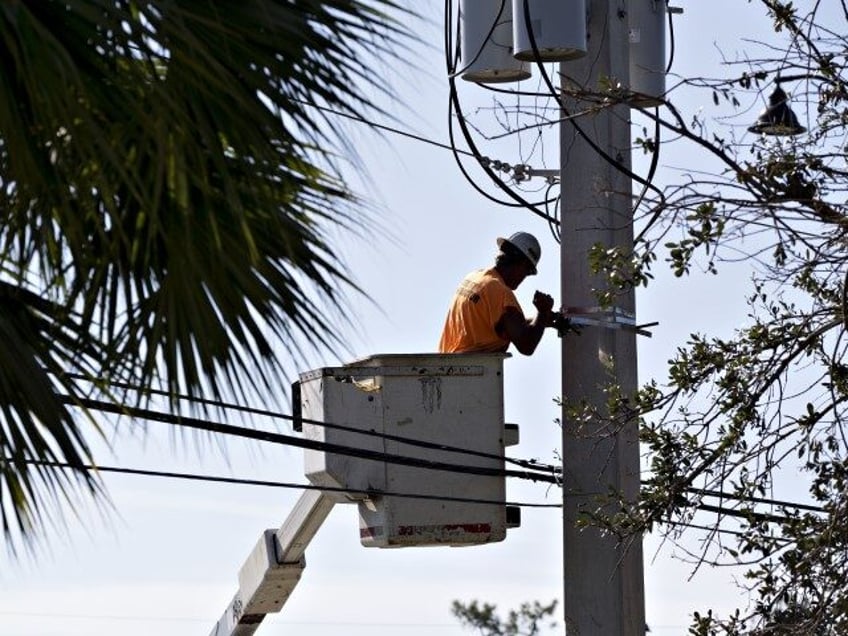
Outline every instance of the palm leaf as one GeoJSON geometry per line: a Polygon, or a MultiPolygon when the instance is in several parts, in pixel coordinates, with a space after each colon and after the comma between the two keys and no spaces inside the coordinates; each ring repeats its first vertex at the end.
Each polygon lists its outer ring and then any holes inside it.
{"type": "Polygon", "coordinates": [[[72,395],[86,390],[73,377],[107,377],[138,385],[139,394],[161,384],[172,394],[277,394],[286,357],[298,359],[306,347],[339,348],[345,341],[336,335],[347,293],[359,293],[328,240],[331,227],[362,233],[374,229],[368,210],[346,186],[337,163],[352,147],[316,105],[360,117],[373,109],[368,93],[385,89],[368,70],[375,57],[393,54],[408,35],[387,15],[403,13],[394,3],[378,1],[239,0],[169,1],[43,0],[0,4],[0,280],[8,291],[0,322],[6,342],[0,346],[0,448],[0,492],[4,529],[32,530],[41,502],[63,492],[77,479],[88,490],[98,486],[80,467],[91,458],[72,412],[54,398],[57,391],[72,395]],[[63,460],[78,468],[70,477],[29,461],[63,460]],[[20,357],[27,365],[4,364],[20,357]]]}

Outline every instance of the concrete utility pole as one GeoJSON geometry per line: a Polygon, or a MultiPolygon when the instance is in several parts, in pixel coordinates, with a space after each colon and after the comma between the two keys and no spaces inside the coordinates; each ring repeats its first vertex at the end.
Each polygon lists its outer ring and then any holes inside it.
{"type": "MultiPolygon", "coordinates": [[[[635,500],[639,487],[638,425],[634,420],[616,428],[595,420],[581,422],[571,416],[567,406],[583,401],[605,414],[607,397],[603,386],[616,382],[625,396],[637,389],[635,332],[629,330],[586,325],[579,336],[569,335],[562,339],[563,359],[564,567],[564,597],[566,630],[569,636],[642,636],[645,632],[642,541],[619,547],[615,537],[605,536],[590,526],[583,531],[575,525],[584,513],[598,508],[598,498],[618,491],[635,500]]],[[[631,180],[588,144],[567,120],[561,127],[562,240],[561,267],[563,308],[590,312],[598,303],[591,290],[604,284],[590,273],[587,255],[593,244],[630,247],[633,241],[631,180]]],[[[576,86],[596,91],[602,78],[611,77],[628,82],[628,2],[624,0],[589,0],[588,55],[578,60],[561,63],[561,86],[565,91],[576,86]]],[[[616,161],[630,168],[630,135],[628,106],[600,109],[575,120],[586,136],[616,161]]],[[[598,106],[566,97],[566,109],[570,115],[598,106]]],[[[635,313],[635,298],[632,292],[616,301],[617,309],[635,313]]]]}

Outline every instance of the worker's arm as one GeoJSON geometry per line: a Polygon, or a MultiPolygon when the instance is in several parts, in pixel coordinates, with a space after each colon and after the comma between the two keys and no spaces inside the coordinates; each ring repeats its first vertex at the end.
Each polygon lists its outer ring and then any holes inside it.
{"type": "Polygon", "coordinates": [[[534,296],[533,303],[537,310],[536,316],[531,319],[526,319],[517,308],[508,308],[497,325],[498,332],[503,334],[516,348],[521,354],[530,355],[534,352],[546,328],[553,325],[553,297],[537,291],[534,296]]]}

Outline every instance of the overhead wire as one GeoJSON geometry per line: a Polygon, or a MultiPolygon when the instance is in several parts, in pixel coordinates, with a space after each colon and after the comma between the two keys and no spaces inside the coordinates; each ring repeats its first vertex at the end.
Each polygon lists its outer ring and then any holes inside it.
{"type": "MultiPolygon", "coordinates": [[[[228,410],[304,424],[320,426],[328,429],[344,431],[368,437],[373,437],[401,443],[406,445],[501,461],[513,465],[554,474],[561,473],[561,467],[545,464],[532,459],[518,459],[475,450],[401,436],[378,431],[365,429],[277,412],[272,410],[229,403],[224,401],[183,395],[174,395],[167,391],[149,388],[143,391],[152,395],[159,395],[228,410]]],[[[127,383],[110,381],[110,386],[140,392],[140,388],[127,383]]],[[[89,381],[91,379],[77,374],[68,374],[68,377],[89,381]]]]}
{"type": "MultiPolygon", "coordinates": [[[[361,496],[364,491],[340,487],[318,486],[311,484],[209,475],[190,473],[97,465],[84,465],[80,468],[93,472],[169,478],[193,481],[246,485],[343,494],[361,496]]],[[[416,493],[382,489],[370,489],[364,493],[370,497],[387,496],[410,499],[445,501],[465,503],[504,505],[526,508],[561,508],[563,504],[550,504],[534,502],[508,501],[448,495],[416,493]]],[[[36,460],[26,460],[27,464],[66,469],[78,469],[81,467],[63,462],[36,460]]]]}
{"type": "MultiPolygon", "coordinates": [[[[654,145],[651,162],[647,178],[648,182],[653,182],[658,164],[659,153],[661,145],[661,130],[659,114],[659,109],[657,106],[653,117],[655,125],[654,138],[654,145]]],[[[669,6],[670,0],[666,0],[666,14],[669,30],[669,43],[670,49],[669,58],[666,65],[665,73],[668,74],[672,69],[675,53],[675,39],[673,13],[669,6]]],[[[634,240],[634,244],[638,244],[662,212],[662,206],[658,206],[650,219],[634,240]]],[[[644,200],[648,190],[647,186],[644,186],[633,208],[636,211],[644,200]]]]}
{"type": "MultiPolygon", "coordinates": [[[[484,49],[486,43],[491,37],[497,27],[507,2],[512,0],[502,0],[496,16],[486,36],[483,40],[483,43],[472,58],[463,68],[452,72],[448,77],[455,77],[463,73],[469,68],[478,60],[484,49]]],[[[449,36],[453,29],[445,29],[446,45],[445,50],[448,51],[453,48],[449,36]]],[[[446,20],[451,20],[452,14],[452,8],[450,14],[447,11],[450,7],[446,7],[446,15],[446,20]]],[[[458,38],[457,49],[462,45],[458,38]]],[[[456,56],[459,57],[458,51],[456,56]]]]}
{"type": "MultiPolygon", "coordinates": [[[[449,106],[449,145],[414,133],[371,121],[361,116],[343,112],[316,104],[308,104],[317,109],[366,124],[366,125],[451,151],[464,177],[481,195],[500,205],[525,208],[549,222],[554,240],[559,240],[559,232],[552,229],[559,225],[559,217],[538,208],[538,204],[533,203],[518,195],[491,168],[490,164],[511,168],[506,162],[492,161],[481,153],[464,123],[464,115],[459,102],[454,79],[461,71],[457,71],[449,53],[452,48],[450,20],[453,13],[451,0],[446,0],[446,11],[445,48],[448,61],[451,95],[449,106]],[[461,155],[477,159],[483,169],[494,183],[514,201],[511,202],[496,198],[481,188],[471,176],[456,155],[461,155]],[[466,150],[457,146],[452,124],[454,111],[465,139],[470,149],[466,150]]],[[[516,95],[549,96],[557,100],[564,115],[563,121],[568,120],[582,139],[607,162],[643,186],[635,207],[641,204],[648,190],[653,190],[662,201],[665,195],[652,183],[657,167],[659,144],[655,142],[652,160],[647,178],[640,177],[598,146],[575,121],[562,102],[541,60],[534,35],[530,29],[528,35],[537,65],[549,92],[528,92],[497,88],[486,84],[478,84],[486,90],[516,95]]],[[[670,71],[673,61],[675,48],[672,12],[667,12],[671,38],[671,51],[666,71],[670,71]]],[[[547,207],[550,203],[557,204],[561,197],[550,199],[546,193],[546,197],[541,203],[547,207]]],[[[527,0],[524,0],[525,20],[529,12],[527,0]]],[[[472,64],[482,52],[482,47],[468,65],[472,64]]],[[[503,9],[506,0],[502,0],[499,16],[503,9]]],[[[496,20],[489,32],[496,27],[496,20]]]]}
{"type": "MultiPolygon", "coordinates": [[[[631,179],[654,191],[661,200],[665,199],[664,193],[649,181],[633,172],[620,161],[611,156],[604,150],[586,133],[569,112],[545,69],[532,28],[527,30],[529,42],[532,48],[534,60],[544,81],[551,95],[558,100],[565,119],[574,129],[577,134],[585,143],[611,166],[631,179]]],[[[523,11],[526,24],[531,24],[531,18],[529,6],[529,0],[523,0],[523,11]]]]}
{"type": "Polygon", "coordinates": [[[537,203],[532,203],[517,193],[504,182],[491,167],[491,163],[478,149],[468,128],[460,102],[456,85],[456,60],[459,51],[454,51],[450,35],[453,31],[451,22],[454,12],[451,0],[445,0],[445,55],[449,87],[448,130],[451,146],[456,149],[454,157],[460,171],[469,183],[476,191],[489,200],[501,205],[526,209],[549,222],[557,222],[539,208],[537,203]],[[463,164],[458,155],[463,154],[457,145],[453,126],[455,118],[458,123],[464,139],[469,148],[471,155],[476,158],[481,168],[498,188],[513,201],[507,201],[497,198],[482,188],[473,178],[463,164]]]}
{"type": "MultiPolygon", "coordinates": [[[[175,424],[208,431],[299,447],[431,469],[520,478],[558,484],[561,480],[555,475],[561,471],[559,467],[530,464],[531,473],[515,471],[503,471],[487,469],[480,471],[478,467],[425,460],[411,457],[376,452],[354,447],[301,439],[291,436],[177,415],[94,400],[61,396],[66,403],[98,411],[175,424]],[[540,475],[536,470],[545,470],[540,475]]],[[[820,513],[827,513],[822,507],[795,502],[759,497],[737,495],[723,491],[690,487],[686,491],[700,495],[738,501],[764,504],[820,513]]],[[[339,426],[315,420],[304,419],[304,423],[313,423],[320,426],[337,426],[346,431],[389,438],[402,443],[498,460],[510,460],[503,456],[380,433],[339,426]]],[[[699,509],[740,517],[754,516],[773,521],[785,521],[787,518],[751,511],[738,511],[700,503],[699,509]]],[[[214,400],[204,400],[218,406],[289,419],[294,417],[262,409],[229,404],[214,400]]]]}
{"type": "Polygon", "coordinates": [[[726,508],[709,504],[700,503],[695,506],[697,510],[716,513],[718,515],[762,522],[785,523],[792,520],[790,517],[759,512],[731,509],[726,508]]]}
{"type": "Polygon", "coordinates": [[[421,135],[383,124],[377,123],[359,115],[348,113],[317,104],[311,103],[301,100],[294,100],[319,110],[365,124],[370,127],[382,130],[450,151],[455,151],[470,157],[477,157],[472,152],[456,148],[451,145],[428,138],[421,135]]]}
{"type": "MultiPolygon", "coordinates": [[[[452,32],[451,23],[453,12],[451,0],[446,0],[446,27],[445,31],[446,57],[450,90],[449,105],[449,135],[451,146],[457,147],[452,126],[455,117],[472,155],[476,157],[484,171],[497,186],[516,203],[501,200],[482,189],[471,176],[455,153],[456,162],[466,180],[483,196],[499,204],[525,208],[548,221],[550,226],[558,224],[559,220],[518,195],[492,170],[475,144],[466,124],[455,83],[455,59],[451,58],[452,45],[450,36],[452,32]]],[[[542,62],[532,29],[528,33],[535,60],[551,97],[557,100],[564,117],[574,128],[576,134],[588,144],[595,152],[616,169],[644,187],[633,207],[634,211],[640,206],[649,190],[655,191],[660,201],[664,200],[664,193],[653,184],[658,160],[659,145],[658,141],[659,125],[656,129],[652,160],[647,179],[643,178],[631,170],[620,161],[611,156],[587,135],[568,110],[556,90],[542,62]]],[[[528,0],[523,1],[525,20],[530,20],[528,0]]],[[[510,93],[516,92],[497,89],[481,84],[487,89],[510,93]]],[[[559,240],[558,233],[551,231],[555,240],[559,240]]],[[[549,201],[546,197],[544,203],[547,209],[549,201]]]]}
{"type": "Polygon", "coordinates": [[[468,182],[484,197],[500,205],[525,209],[529,211],[550,223],[558,223],[558,221],[539,208],[536,203],[531,203],[517,193],[511,188],[494,172],[486,159],[479,151],[468,128],[464,118],[454,80],[449,80],[451,86],[449,98],[449,137],[454,147],[456,142],[452,124],[454,119],[453,112],[457,114],[456,118],[463,136],[473,155],[478,161],[482,169],[501,190],[515,202],[513,203],[494,197],[477,184],[462,164],[455,154],[456,163],[468,182]]]}
{"type": "Polygon", "coordinates": [[[753,496],[743,496],[718,490],[704,489],[689,487],[685,491],[696,494],[724,499],[746,502],[759,503],[786,508],[791,508],[813,512],[824,513],[828,512],[823,507],[800,503],[753,496]]]}
{"type": "MultiPolygon", "coordinates": [[[[301,418],[265,409],[234,404],[216,400],[179,396],[184,399],[217,407],[288,420],[300,419],[304,423],[342,430],[348,432],[383,438],[409,445],[449,452],[514,463],[532,470],[555,475],[561,473],[561,467],[538,463],[534,460],[519,460],[494,454],[383,433],[355,428],[307,418],[301,418]]],[[[289,442],[288,437],[269,439],[265,436],[274,436],[279,434],[243,427],[221,424],[145,409],[136,409],[107,402],[89,401],[79,404],[89,409],[178,424],[189,422],[194,428],[217,429],[211,431],[268,441],[289,442]],[[195,425],[198,421],[210,426],[195,425]]],[[[763,497],[743,496],[718,490],[689,487],[685,491],[699,495],[738,501],[756,503],[821,513],[827,512],[824,508],[802,503],[763,497]]],[[[80,400],[63,395],[63,400],[70,404],[77,404],[80,400]]],[[[121,383],[112,383],[119,387],[135,389],[132,385],[121,383]]],[[[151,393],[169,395],[168,392],[150,389],[151,393]]],[[[356,452],[361,449],[354,447],[344,447],[356,452]]],[[[304,444],[292,443],[291,445],[304,447],[304,444]]],[[[323,443],[316,442],[319,451],[323,443]]]]}
{"type": "Polygon", "coordinates": [[[670,9],[670,0],[666,0],[666,14],[669,30],[669,58],[666,67],[665,72],[668,73],[670,72],[674,62],[676,44],[675,39],[674,24],[673,13],[670,9]]]}
{"type": "MultiPolygon", "coordinates": [[[[359,448],[301,439],[290,436],[218,423],[143,409],[86,399],[64,397],[68,403],[94,410],[171,423],[183,426],[316,450],[428,469],[492,476],[512,477],[559,484],[559,479],[543,475],[429,461],[411,457],[375,452],[359,448]]],[[[178,478],[190,480],[346,493],[361,492],[347,488],[337,488],[287,482],[204,475],[167,471],[157,471],[107,466],[82,466],[87,470],[116,473],[178,478]]],[[[561,504],[543,504],[528,502],[502,502],[491,500],[374,489],[368,491],[371,495],[451,501],[471,503],[494,503],[524,507],[538,507],[542,508],[561,507],[561,504]]],[[[754,511],[742,511],[709,504],[698,503],[696,509],[725,516],[769,522],[784,523],[792,519],[788,517],[754,511]]],[[[702,495],[777,505],[818,512],[825,512],[822,508],[791,502],[752,497],[742,497],[720,491],[692,488],[686,490],[702,495]]],[[[35,460],[26,460],[32,464],[65,468],[81,468],[67,463],[35,460]]]]}
{"type": "MultiPolygon", "coordinates": [[[[559,218],[559,214],[561,199],[561,194],[555,198],[552,217],[557,221],[555,222],[549,222],[549,229],[555,241],[559,243],[561,240],[561,235],[559,218]]],[[[550,190],[556,186],[556,183],[549,183],[547,187],[546,198],[549,196],[550,190]]]]}
{"type": "MultiPolygon", "coordinates": [[[[382,130],[405,137],[461,155],[480,160],[481,156],[479,152],[475,152],[458,147],[454,142],[448,144],[388,125],[375,122],[359,115],[348,113],[314,103],[310,103],[302,100],[294,100],[321,111],[362,123],[372,128],[382,130]]],[[[494,165],[512,168],[507,162],[491,159],[487,157],[481,157],[494,165]]],[[[492,200],[507,206],[523,207],[523,204],[504,202],[497,199],[492,200]]],[[[482,192],[485,196],[487,193],[482,192]]]]}
{"type": "MultiPolygon", "coordinates": [[[[353,495],[362,495],[361,490],[340,487],[318,486],[311,484],[211,475],[99,465],[83,465],[81,468],[94,472],[170,478],[197,481],[280,488],[285,489],[306,490],[353,495]]],[[[369,489],[366,494],[370,496],[389,496],[403,498],[471,503],[505,505],[528,508],[561,508],[563,504],[549,504],[534,502],[492,500],[488,499],[417,493],[380,489],[369,489]]],[[[710,505],[697,505],[697,509],[733,517],[783,523],[791,519],[787,517],[760,513],[753,511],[738,511],[710,505]]],[[[81,467],[64,462],[37,460],[26,460],[26,464],[71,469],[77,469],[81,467]]],[[[780,502],[784,506],[823,512],[823,509],[789,502],[780,502]]],[[[674,525],[691,525],[677,523],[674,525]]],[[[703,529],[710,529],[704,525],[703,529]]]]}
{"type": "MultiPolygon", "coordinates": [[[[654,146],[652,150],[652,155],[647,177],[647,182],[652,183],[655,176],[658,165],[660,145],[661,141],[661,127],[659,121],[659,110],[657,107],[656,111],[654,137],[654,146]]],[[[661,212],[663,206],[658,206],[653,215],[651,220],[633,241],[636,245],[642,238],[653,222],[661,212]]],[[[638,210],[645,198],[649,189],[648,185],[643,185],[642,189],[633,207],[633,211],[638,210]]]]}
{"type": "Polygon", "coordinates": [[[556,484],[560,482],[559,476],[546,472],[539,472],[534,469],[522,471],[427,460],[421,458],[382,452],[339,444],[322,442],[269,431],[265,431],[156,411],[87,398],[66,396],[58,396],[62,401],[71,406],[135,418],[172,424],[188,428],[271,443],[333,453],[348,456],[433,470],[489,476],[514,478],[556,484]]]}
{"type": "MultiPolygon", "coordinates": [[[[679,527],[683,527],[710,532],[712,532],[740,537],[746,537],[747,535],[743,532],[735,530],[731,530],[714,526],[707,526],[698,524],[683,522],[677,522],[672,525],[679,527]]],[[[788,544],[792,542],[788,539],[779,537],[774,537],[775,541],[788,544]]]]}

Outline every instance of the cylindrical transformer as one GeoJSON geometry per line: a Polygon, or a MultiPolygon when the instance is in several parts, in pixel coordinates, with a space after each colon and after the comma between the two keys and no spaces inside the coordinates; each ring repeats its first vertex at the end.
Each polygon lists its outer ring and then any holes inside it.
{"type": "Polygon", "coordinates": [[[545,62],[575,59],[586,55],[586,38],[587,18],[585,0],[512,0],[514,54],[517,59],[527,61],[537,60],[534,47],[538,53],[538,60],[545,62]]]}
{"type": "Polygon", "coordinates": [[[460,44],[461,62],[459,70],[460,75],[464,80],[483,83],[497,83],[517,81],[529,78],[531,74],[528,65],[513,57],[512,0],[462,0],[460,7],[460,44]]]}
{"type": "Polygon", "coordinates": [[[658,104],[666,91],[666,0],[632,0],[629,4],[629,62],[630,88],[633,93],[630,103],[640,106],[652,106],[658,104]]]}

